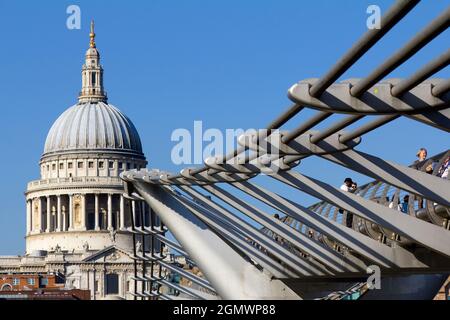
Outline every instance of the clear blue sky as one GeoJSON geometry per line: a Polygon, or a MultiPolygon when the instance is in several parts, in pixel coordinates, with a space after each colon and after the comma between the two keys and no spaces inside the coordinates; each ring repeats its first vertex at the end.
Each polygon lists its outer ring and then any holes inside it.
{"type": "MultiPolygon", "coordinates": [[[[38,164],[48,130],[56,118],[67,108],[75,103],[81,85],[80,70],[88,44],[89,22],[93,17],[96,23],[97,43],[105,70],[105,86],[111,103],[117,106],[131,118],[139,131],[150,167],[174,171],[179,170],[170,161],[170,151],[174,144],[169,138],[175,128],[192,129],[194,120],[203,120],[205,128],[262,128],[290,104],[286,96],[287,89],[299,80],[323,75],[366,29],[366,9],[369,4],[378,4],[384,12],[394,2],[377,0],[253,1],[222,0],[168,1],[0,1],[1,66],[0,89],[1,125],[0,130],[0,167],[2,172],[0,188],[0,254],[18,254],[24,252],[25,214],[24,192],[28,181],[40,178],[38,164]],[[67,30],[66,25],[66,7],[71,4],[80,5],[82,12],[82,30],[67,30]]],[[[426,146],[432,155],[448,147],[448,134],[404,118],[366,136],[359,149],[404,164],[412,163],[417,148],[426,146]]],[[[363,77],[410,38],[448,5],[449,1],[424,1],[379,44],[342,77],[363,77]]],[[[337,186],[348,174],[362,182],[369,180],[322,161],[307,160],[298,169],[337,186]]],[[[394,73],[390,77],[405,77],[449,47],[448,31],[394,73]]],[[[312,201],[308,197],[274,184],[273,188],[303,203],[312,201]]],[[[303,115],[296,118],[286,128],[291,128],[307,118],[303,115]]],[[[448,68],[439,73],[439,77],[450,77],[448,68]]]]}

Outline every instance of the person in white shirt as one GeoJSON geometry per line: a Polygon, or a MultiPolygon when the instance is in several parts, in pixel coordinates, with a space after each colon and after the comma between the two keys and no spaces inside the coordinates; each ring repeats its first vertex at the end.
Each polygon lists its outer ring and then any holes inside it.
{"type": "Polygon", "coordinates": [[[347,192],[351,191],[352,186],[354,182],[353,182],[351,178],[346,178],[343,185],[341,185],[340,189],[347,192]]]}
{"type": "MultiPolygon", "coordinates": [[[[355,182],[353,182],[351,178],[346,178],[343,185],[341,185],[340,190],[347,192],[353,192],[356,190],[356,186],[357,186],[355,182]]],[[[346,219],[346,226],[351,228],[352,227],[353,219],[353,214],[347,212],[346,219]]],[[[344,210],[343,209],[339,209],[338,212],[342,214],[344,213],[344,210]]]]}

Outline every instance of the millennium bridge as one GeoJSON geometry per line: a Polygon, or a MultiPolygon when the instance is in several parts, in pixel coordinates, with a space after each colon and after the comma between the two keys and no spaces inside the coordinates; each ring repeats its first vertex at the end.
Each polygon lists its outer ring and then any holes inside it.
{"type": "Polygon", "coordinates": [[[124,172],[121,178],[126,182],[125,197],[144,200],[151,206],[151,219],[147,224],[136,213],[132,213],[135,269],[134,297],[141,300],[171,299],[431,299],[447,279],[450,271],[450,183],[448,175],[449,149],[407,167],[358,150],[364,135],[402,117],[406,117],[433,127],[446,133],[450,131],[450,79],[437,79],[432,76],[450,63],[449,49],[404,79],[390,79],[386,77],[449,28],[450,6],[364,78],[335,82],[376,44],[418,4],[418,0],[397,2],[381,17],[381,28],[367,31],[322,78],[305,79],[293,85],[287,92],[292,105],[264,129],[238,137],[239,147],[230,154],[205,159],[203,167],[185,168],[178,174],[156,170],[135,170],[124,172]],[[309,157],[318,157],[373,179],[349,193],[311,176],[302,170],[302,160],[309,157]],[[253,182],[256,176],[277,181],[320,200],[314,205],[306,207],[253,182]],[[164,246],[181,256],[199,272],[192,272],[165,258],[164,246]],[[313,109],[315,113],[290,131],[283,129],[284,125],[307,109],[313,109]],[[320,131],[316,129],[320,123],[340,115],[339,119],[320,131]],[[377,285],[367,280],[378,271],[382,280],[377,285]],[[407,210],[399,210],[399,201],[405,201],[407,210]],[[183,278],[184,282],[172,281],[174,277],[183,278]],[[347,129],[356,123],[356,129],[347,129]],[[250,204],[247,197],[255,200],[250,204]]]}

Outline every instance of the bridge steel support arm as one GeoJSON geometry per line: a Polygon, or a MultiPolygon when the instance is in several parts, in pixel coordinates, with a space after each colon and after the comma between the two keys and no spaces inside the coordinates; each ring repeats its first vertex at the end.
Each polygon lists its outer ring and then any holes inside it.
{"type": "Polygon", "coordinates": [[[330,161],[378,180],[380,180],[404,190],[424,197],[446,206],[450,206],[450,181],[401,165],[395,163],[391,161],[387,161],[369,154],[354,150],[347,150],[343,152],[319,156],[330,161]]]}
{"type": "Polygon", "coordinates": [[[216,291],[224,299],[301,299],[298,295],[280,281],[272,279],[266,274],[260,271],[253,265],[248,262],[215,233],[210,228],[187,209],[171,194],[161,186],[134,180],[133,186],[165,224],[189,255],[197,264],[216,291]]]}
{"type": "MultiPolygon", "coordinates": [[[[288,227],[284,225],[282,229],[267,223],[262,219],[255,218],[256,214],[250,213],[249,210],[241,206],[237,206],[235,200],[231,199],[228,193],[229,197],[224,197],[227,193],[219,188],[209,186],[205,186],[204,189],[242,212],[255,221],[277,233],[280,236],[287,240],[292,240],[300,250],[309,254],[326,266],[332,269],[332,270],[342,272],[342,267],[338,264],[341,262],[337,257],[333,260],[332,252],[328,251],[327,248],[321,246],[315,243],[309,238],[304,235],[299,233],[293,234],[289,231],[288,227]]],[[[240,224],[244,224],[246,222],[241,220],[240,224]]],[[[316,265],[314,269],[320,266],[316,265]]],[[[253,210],[257,210],[254,207],[253,210]]],[[[262,217],[265,214],[261,214],[262,217]]],[[[268,236],[264,236],[265,239],[268,236]]],[[[282,223],[279,224],[281,227],[282,223]]],[[[286,250],[281,246],[282,249],[286,250]]]]}
{"type": "Polygon", "coordinates": [[[282,262],[287,262],[286,257],[279,254],[271,248],[269,248],[271,253],[275,253],[276,257],[269,256],[266,252],[249,241],[252,237],[242,229],[235,227],[228,218],[221,216],[221,213],[215,211],[210,208],[207,209],[191,200],[180,197],[179,199],[188,210],[207,225],[215,232],[223,238],[232,246],[241,251],[240,253],[256,262],[268,273],[273,277],[277,278],[294,277],[298,277],[313,274],[309,269],[309,265],[305,262],[301,265],[302,261],[298,260],[298,265],[290,263],[290,266],[295,268],[292,271],[285,268],[282,262]]]}
{"type": "MultiPolygon", "coordinates": [[[[324,217],[298,204],[286,199],[275,193],[254,184],[246,182],[240,183],[233,183],[233,186],[279,211],[311,227],[315,230],[333,239],[354,250],[370,261],[384,267],[406,267],[408,268],[427,267],[415,258],[411,253],[400,247],[394,249],[378,242],[362,234],[324,217]]],[[[351,255],[346,258],[353,259],[351,255]]],[[[367,265],[360,266],[365,269],[367,265]]]]}
{"type": "Polygon", "coordinates": [[[260,210],[231,195],[231,194],[216,186],[204,186],[203,188],[214,195],[226,202],[257,222],[276,233],[284,239],[289,241],[300,250],[306,252],[326,266],[335,271],[341,272],[346,271],[355,271],[357,270],[356,266],[352,266],[342,255],[325,246],[315,242],[314,240],[301,233],[297,232],[285,224],[260,210]]]}
{"type": "Polygon", "coordinates": [[[338,207],[353,213],[361,217],[390,229],[399,234],[404,236],[450,258],[450,233],[445,229],[421,220],[402,214],[395,210],[366,199],[354,194],[337,189],[323,182],[296,172],[282,172],[271,176],[271,177],[318,198],[333,204],[338,207]]]}

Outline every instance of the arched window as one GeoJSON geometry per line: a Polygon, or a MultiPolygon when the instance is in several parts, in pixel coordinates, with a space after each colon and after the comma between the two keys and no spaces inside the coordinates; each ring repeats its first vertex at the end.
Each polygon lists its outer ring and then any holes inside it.
{"type": "Polygon", "coordinates": [[[5,284],[1,287],[0,291],[12,291],[12,287],[11,284],[7,283],[5,284]]]}

